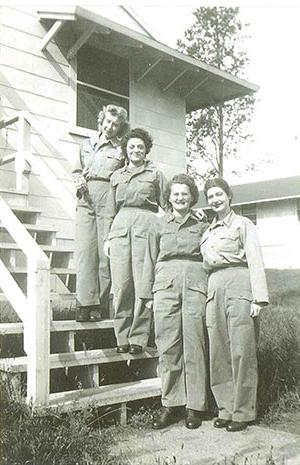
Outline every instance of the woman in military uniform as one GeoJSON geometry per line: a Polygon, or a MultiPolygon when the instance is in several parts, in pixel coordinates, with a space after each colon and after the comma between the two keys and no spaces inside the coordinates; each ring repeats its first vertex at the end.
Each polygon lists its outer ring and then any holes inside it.
{"type": "Polygon", "coordinates": [[[210,226],[204,234],[201,247],[205,267],[209,272],[207,308],[206,313],[206,322],[209,336],[210,358],[210,373],[211,387],[219,409],[219,416],[214,422],[215,428],[225,428],[230,432],[240,431],[245,429],[256,417],[257,369],[256,341],[257,329],[257,320],[261,307],[268,303],[268,295],[263,261],[255,227],[248,218],[235,214],[231,208],[232,192],[226,181],[218,177],[205,182],[204,192],[209,206],[216,215],[210,226]]]}
{"type": "Polygon", "coordinates": [[[76,227],[75,250],[77,278],[77,300],[76,321],[96,321],[102,317],[108,316],[109,308],[109,296],[111,284],[109,262],[103,251],[103,222],[110,177],[112,173],[124,165],[124,157],[120,145],[122,137],[126,134],[129,128],[127,120],[127,112],[124,108],[113,105],[108,105],[98,114],[99,137],[91,138],[84,142],[78,159],[73,170],[73,174],[76,187],[78,200],[76,212],[76,227]]]}
{"type": "Polygon", "coordinates": [[[160,429],[178,421],[183,405],[186,409],[185,422],[187,428],[193,429],[201,425],[203,414],[207,409],[207,356],[205,318],[205,309],[207,289],[207,274],[203,268],[200,250],[200,241],[208,224],[192,211],[191,207],[197,202],[199,193],[193,178],[185,174],[180,174],[173,177],[166,190],[165,196],[170,208],[169,212],[161,218],[158,224],[149,234],[147,251],[143,271],[143,287],[142,298],[149,299],[146,305],[150,307],[151,299],[154,298],[154,310],[155,338],[159,355],[159,369],[162,386],[162,411],[153,419],[153,429],[160,429]]]}
{"type": "Polygon", "coordinates": [[[163,192],[166,182],[162,173],[146,157],[152,147],[152,138],[148,132],[140,128],[136,128],[131,130],[122,143],[122,148],[127,161],[124,167],[118,170],[111,176],[110,189],[107,201],[105,231],[106,242],[105,247],[106,252],[110,257],[114,309],[115,313],[114,324],[118,352],[136,354],[142,352],[148,342],[151,322],[151,313],[145,307],[138,295],[142,280],[142,270],[149,227],[157,220],[158,206],[164,207],[163,192]]]}

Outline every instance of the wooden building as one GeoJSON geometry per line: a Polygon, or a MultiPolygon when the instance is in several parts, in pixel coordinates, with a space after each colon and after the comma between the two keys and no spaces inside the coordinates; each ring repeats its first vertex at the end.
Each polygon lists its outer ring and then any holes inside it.
{"type": "MultiPolygon", "coordinates": [[[[155,141],[151,155],[152,159],[168,176],[185,171],[185,116],[187,112],[223,102],[256,91],[257,86],[178,52],[157,41],[131,9],[121,6],[84,8],[79,6],[45,9],[33,7],[0,6],[1,41],[0,54],[1,119],[0,201],[1,238],[0,251],[0,284],[2,301],[9,301],[25,328],[24,344],[27,357],[1,364],[1,369],[17,375],[27,370],[28,398],[39,404],[66,402],[66,398],[57,396],[49,399],[49,369],[78,365],[92,366],[91,386],[99,385],[99,359],[115,360],[113,353],[97,353],[86,358],[86,354],[75,355],[74,334],[85,327],[74,322],[58,323],[50,322],[51,304],[74,299],[75,281],[73,260],[75,203],[75,192],[71,176],[72,165],[83,139],[95,133],[97,113],[104,103],[120,104],[128,108],[131,126],[141,126],[150,131],[155,141]],[[50,335],[58,331],[64,356],[49,356],[50,335]]],[[[1,334],[23,332],[22,323],[7,325],[2,323],[1,334]]],[[[111,326],[112,322],[102,322],[96,325],[101,330],[111,326]]],[[[110,397],[103,394],[99,402],[112,402],[110,397]]],[[[130,391],[121,398],[129,400],[135,395],[130,391]]],[[[149,395],[146,387],[139,397],[149,395]]]]}

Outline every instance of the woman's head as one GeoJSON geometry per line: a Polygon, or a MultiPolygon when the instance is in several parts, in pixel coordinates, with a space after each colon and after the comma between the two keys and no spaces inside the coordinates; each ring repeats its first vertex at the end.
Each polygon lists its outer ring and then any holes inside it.
{"type": "Polygon", "coordinates": [[[218,216],[223,216],[230,212],[230,207],[233,196],[232,191],[228,183],[224,179],[220,178],[213,178],[206,181],[204,188],[204,192],[207,202],[209,206],[218,216]]]}
{"type": "Polygon", "coordinates": [[[180,212],[185,212],[189,211],[191,207],[197,203],[199,195],[198,189],[193,178],[185,173],[180,173],[182,174],[175,175],[167,185],[164,193],[164,197],[170,209],[180,212]]]}
{"type": "Polygon", "coordinates": [[[98,117],[98,128],[100,132],[104,133],[107,139],[121,138],[127,133],[129,129],[128,116],[126,109],[120,106],[110,104],[103,107],[103,109],[99,112],[98,117]]]}
{"type": "Polygon", "coordinates": [[[139,164],[144,162],[146,156],[150,151],[153,144],[153,140],[151,135],[145,130],[141,128],[134,128],[126,135],[122,141],[121,145],[123,153],[127,157],[128,161],[134,164],[139,164]]]}

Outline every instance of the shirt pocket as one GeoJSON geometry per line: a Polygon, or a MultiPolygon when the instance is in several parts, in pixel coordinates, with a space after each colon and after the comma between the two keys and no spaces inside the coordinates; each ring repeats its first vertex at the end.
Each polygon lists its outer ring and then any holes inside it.
{"type": "Polygon", "coordinates": [[[162,231],[161,233],[160,244],[160,248],[161,252],[163,255],[168,253],[173,252],[172,255],[174,255],[174,252],[178,250],[177,240],[176,235],[176,233],[171,231],[162,231]]]}
{"type": "Polygon", "coordinates": [[[239,243],[239,233],[240,232],[237,231],[222,235],[219,238],[219,251],[222,252],[226,252],[236,254],[238,254],[240,248],[239,243]]]}

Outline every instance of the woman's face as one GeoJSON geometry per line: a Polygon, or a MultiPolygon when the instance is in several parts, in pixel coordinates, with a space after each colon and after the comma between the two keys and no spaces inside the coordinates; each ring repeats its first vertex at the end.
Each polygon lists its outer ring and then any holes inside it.
{"type": "Polygon", "coordinates": [[[143,140],[139,138],[130,138],[127,143],[126,149],[126,153],[129,161],[132,164],[136,166],[142,165],[144,161],[146,156],[146,149],[145,144],[143,140]]]}
{"type": "Polygon", "coordinates": [[[211,187],[207,192],[207,202],[209,207],[219,216],[225,217],[230,211],[231,207],[230,206],[230,200],[231,200],[223,189],[219,187],[211,187]]]}
{"type": "Polygon", "coordinates": [[[113,115],[108,112],[107,112],[101,125],[99,122],[99,130],[108,140],[112,140],[116,138],[118,134],[121,124],[121,123],[118,116],[117,115],[113,115]]]}
{"type": "Polygon", "coordinates": [[[181,215],[189,212],[191,207],[192,197],[189,186],[185,184],[175,183],[171,185],[171,190],[170,194],[169,201],[172,205],[173,211],[180,213],[181,215]]]}

